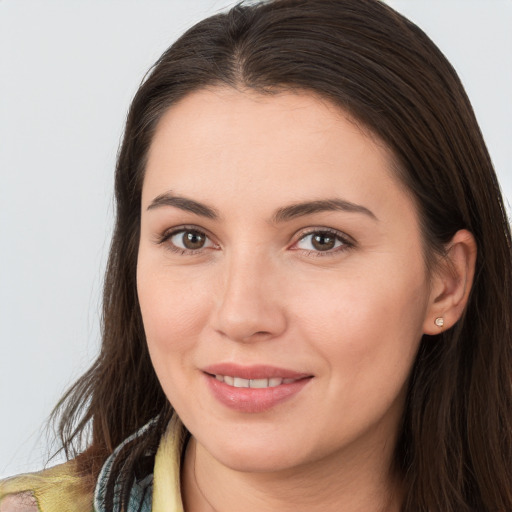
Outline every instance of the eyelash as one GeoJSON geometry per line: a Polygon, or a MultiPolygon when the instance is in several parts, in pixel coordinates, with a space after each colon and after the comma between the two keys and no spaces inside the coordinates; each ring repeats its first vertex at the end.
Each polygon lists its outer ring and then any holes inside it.
{"type": "MultiPolygon", "coordinates": [[[[306,256],[321,257],[332,256],[348,250],[355,246],[353,240],[343,233],[335,229],[322,227],[323,228],[314,228],[301,233],[297,236],[290,249],[296,251],[302,251],[306,256]],[[317,235],[333,237],[336,243],[341,241],[341,245],[325,251],[292,248],[311,235],[317,235]]],[[[179,234],[188,232],[197,234],[204,237],[211,242],[213,247],[219,247],[211,239],[205,231],[195,226],[179,226],[163,233],[156,241],[157,245],[162,245],[166,244],[167,249],[179,255],[196,255],[200,254],[209,247],[202,247],[198,249],[186,249],[179,247],[172,243],[167,243],[173,237],[179,234]]]]}
{"type": "MultiPolygon", "coordinates": [[[[172,243],[168,243],[172,237],[181,233],[185,233],[189,232],[204,236],[206,239],[211,241],[211,239],[205,231],[197,227],[193,226],[181,226],[165,232],[157,239],[156,243],[160,245],[164,245],[165,243],[167,249],[177,254],[182,255],[196,255],[202,253],[205,248],[203,247],[195,250],[191,249],[187,249],[178,247],[172,243]]],[[[217,245],[212,242],[213,246],[217,245]]]]}
{"type": "Polygon", "coordinates": [[[304,232],[302,232],[293,245],[296,245],[310,236],[317,235],[328,236],[334,238],[335,243],[340,242],[342,244],[326,251],[301,249],[299,248],[293,250],[304,251],[307,256],[320,257],[324,257],[333,256],[346,251],[354,247],[355,246],[355,242],[345,234],[335,229],[322,227],[323,228],[313,228],[304,232]]]}

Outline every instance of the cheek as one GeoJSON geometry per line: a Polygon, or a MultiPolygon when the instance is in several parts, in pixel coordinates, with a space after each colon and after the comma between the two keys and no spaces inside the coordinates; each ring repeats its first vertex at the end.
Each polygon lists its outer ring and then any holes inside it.
{"type": "Polygon", "coordinates": [[[307,337],[328,363],[334,378],[355,381],[359,379],[362,385],[387,378],[396,381],[397,386],[406,378],[412,365],[422,333],[422,327],[427,305],[427,285],[418,277],[422,273],[404,272],[399,276],[368,271],[358,275],[342,276],[312,290],[305,282],[296,292],[296,317],[307,333],[307,337]]]}
{"type": "MultiPolygon", "coordinates": [[[[157,267],[145,262],[144,258],[140,258],[137,274],[137,284],[140,307],[149,351],[156,371],[161,381],[165,379],[166,372],[172,373],[172,367],[181,364],[187,353],[193,349],[204,324],[203,320],[207,314],[209,299],[204,286],[199,286],[200,280],[191,280],[177,272],[165,268],[161,271],[150,270],[157,267]]],[[[164,387],[166,382],[161,382],[164,387]]]]}
{"type": "Polygon", "coordinates": [[[149,353],[156,375],[165,394],[173,407],[186,411],[190,404],[179,390],[189,389],[189,364],[200,336],[205,308],[204,303],[205,299],[192,283],[178,279],[170,272],[146,272],[143,265],[138,269],[138,294],[149,353]]]}

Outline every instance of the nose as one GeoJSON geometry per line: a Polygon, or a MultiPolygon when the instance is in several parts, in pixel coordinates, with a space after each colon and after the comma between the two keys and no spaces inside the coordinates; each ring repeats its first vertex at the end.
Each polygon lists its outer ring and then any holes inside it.
{"type": "Polygon", "coordinates": [[[212,324],[214,329],[223,336],[232,340],[240,342],[251,342],[275,338],[282,334],[287,328],[287,322],[284,292],[280,284],[279,272],[271,262],[261,256],[252,255],[244,257],[233,257],[226,261],[223,271],[222,284],[217,291],[216,304],[213,315],[212,324]]]}

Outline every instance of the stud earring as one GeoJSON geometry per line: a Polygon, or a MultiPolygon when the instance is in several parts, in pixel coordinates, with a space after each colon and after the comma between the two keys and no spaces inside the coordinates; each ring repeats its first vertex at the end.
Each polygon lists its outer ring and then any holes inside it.
{"type": "Polygon", "coordinates": [[[444,326],[444,319],[443,317],[439,317],[435,319],[435,322],[436,326],[440,327],[440,328],[444,326]]]}

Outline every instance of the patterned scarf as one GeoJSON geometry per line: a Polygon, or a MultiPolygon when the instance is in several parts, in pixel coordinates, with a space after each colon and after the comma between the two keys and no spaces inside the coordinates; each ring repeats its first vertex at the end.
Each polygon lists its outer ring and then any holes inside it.
{"type": "MultiPolygon", "coordinates": [[[[137,436],[143,433],[151,424],[151,422],[122,443],[113,453],[105,463],[100,473],[93,496],[84,492],[80,476],[77,475],[75,462],[71,461],[38,473],[20,475],[0,482],[0,502],[10,494],[27,493],[34,497],[40,512],[117,512],[119,504],[118,499],[113,510],[106,511],[105,502],[106,485],[113,463],[123,447],[137,436]]],[[[143,479],[134,483],[130,495],[128,512],[184,512],[180,489],[180,461],[183,448],[185,430],[178,418],[174,416],[159,445],[155,459],[154,472],[143,479]]]]}

